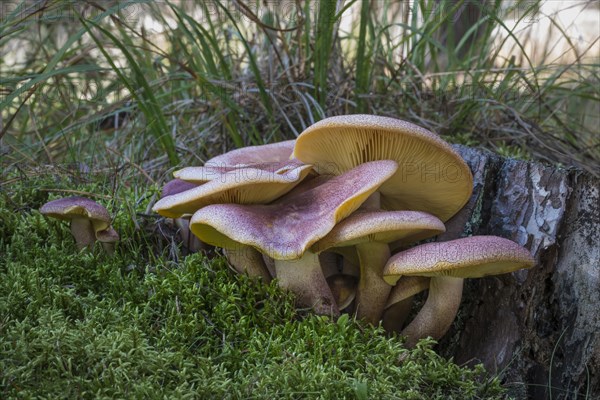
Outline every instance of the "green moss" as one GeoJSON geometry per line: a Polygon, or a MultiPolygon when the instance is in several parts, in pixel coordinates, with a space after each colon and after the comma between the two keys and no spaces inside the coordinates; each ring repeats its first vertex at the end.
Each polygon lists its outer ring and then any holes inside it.
{"type": "MultiPolygon", "coordinates": [[[[221,258],[209,259],[199,253],[173,262],[171,249],[163,243],[162,247],[153,231],[154,219],[137,218],[146,208],[147,196],[137,197],[133,189],[121,189],[108,203],[116,216],[115,224],[123,239],[112,257],[105,255],[99,245],[90,252],[77,252],[66,223],[40,216],[36,209],[45,201],[58,196],[34,190],[35,182],[12,184],[0,197],[0,388],[0,398],[319,398],[396,399],[501,398],[503,392],[498,380],[487,376],[480,366],[474,369],[462,368],[438,356],[431,348],[432,342],[423,342],[413,351],[404,350],[399,339],[386,337],[380,329],[365,326],[345,316],[336,322],[295,310],[291,296],[280,291],[275,284],[265,285],[231,273],[221,258]]],[[[109,185],[75,185],[76,190],[93,190],[101,194],[111,194],[109,185]]]]}

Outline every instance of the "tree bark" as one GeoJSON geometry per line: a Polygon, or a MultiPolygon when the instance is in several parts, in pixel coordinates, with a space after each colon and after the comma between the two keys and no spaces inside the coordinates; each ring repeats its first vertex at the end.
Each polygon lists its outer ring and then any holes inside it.
{"type": "Polygon", "coordinates": [[[453,327],[440,342],[439,349],[442,354],[453,357],[458,364],[483,363],[488,371],[501,373],[515,398],[566,399],[581,395],[585,398],[600,398],[600,180],[581,171],[504,158],[488,152],[460,146],[455,147],[473,170],[475,191],[467,206],[448,223],[448,232],[438,240],[448,240],[467,235],[496,235],[508,238],[530,249],[538,262],[532,269],[494,277],[466,280],[463,301],[453,327]]]}

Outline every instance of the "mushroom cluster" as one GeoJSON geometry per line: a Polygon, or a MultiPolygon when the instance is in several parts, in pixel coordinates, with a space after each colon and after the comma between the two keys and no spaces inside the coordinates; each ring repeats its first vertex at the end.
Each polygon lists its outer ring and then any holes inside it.
{"type": "Polygon", "coordinates": [[[237,271],[269,281],[275,277],[280,286],[294,292],[299,306],[311,308],[318,314],[338,316],[342,310],[368,322],[405,335],[410,346],[428,335],[437,340],[448,330],[461,302],[463,278],[506,273],[533,266],[533,259],[527,250],[506,239],[490,236],[473,237],[409,246],[446,231],[444,223],[466,204],[472,193],[473,179],[470,169],[452,147],[435,134],[414,124],[391,118],[367,115],[351,115],[327,118],[307,128],[296,140],[239,149],[213,158],[200,167],[189,167],[175,172],[175,178],[189,184],[181,189],[164,195],[153,207],[156,212],[168,218],[189,218],[189,229],[201,241],[224,249],[230,263],[237,271]],[[409,313],[414,295],[429,289],[426,302],[413,320],[404,328],[404,321],[409,313]]]}

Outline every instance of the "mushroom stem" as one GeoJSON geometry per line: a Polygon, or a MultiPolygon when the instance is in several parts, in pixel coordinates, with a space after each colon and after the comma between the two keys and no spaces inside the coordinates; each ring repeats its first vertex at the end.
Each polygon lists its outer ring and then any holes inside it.
{"type": "Polygon", "coordinates": [[[430,278],[418,276],[403,276],[398,280],[396,284],[392,289],[389,296],[387,304],[382,317],[382,325],[387,332],[395,332],[400,333],[403,325],[406,319],[409,315],[412,308],[414,295],[428,289],[430,284],[430,278]]]}
{"type": "Polygon", "coordinates": [[[276,278],[275,264],[275,260],[269,256],[263,253],[262,256],[263,261],[269,274],[271,278],[276,278]]]}
{"type": "Polygon", "coordinates": [[[75,239],[77,246],[79,250],[86,248],[92,247],[96,239],[95,232],[91,222],[88,218],[84,217],[71,217],[70,228],[71,232],[75,239]]]}
{"type": "Polygon", "coordinates": [[[275,260],[276,275],[280,287],[291,291],[296,295],[297,303],[302,306],[314,308],[315,313],[321,315],[330,315],[334,317],[339,317],[340,313],[332,293],[323,274],[319,261],[318,255],[307,250],[300,259],[290,260],[275,260]]]}
{"type": "Polygon", "coordinates": [[[390,252],[389,247],[386,243],[372,242],[358,243],[356,247],[360,263],[360,276],[356,296],[356,314],[358,318],[364,319],[368,322],[374,325],[378,324],[383,313],[392,286],[385,282],[382,275],[383,269],[390,257],[390,252]]]}
{"type": "MultiPolygon", "coordinates": [[[[377,325],[381,318],[390,292],[392,287],[383,280],[382,273],[384,267],[391,255],[388,244],[376,242],[364,242],[356,245],[356,249],[358,254],[360,267],[360,276],[356,294],[356,316],[361,319],[364,319],[373,325],[377,325]]],[[[361,210],[379,210],[381,207],[381,196],[379,191],[374,191],[360,207],[361,210]]]]}
{"type": "Polygon", "coordinates": [[[251,277],[261,277],[264,283],[269,283],[271,280],[271,276],[265,264],[261,253],[257,250],[250,246],[241,245],[235,249],[223,249],[229,263],[233,266],[236,271],[241,274],[246,273],[251,277]]]}
{"type": "Polygon", "coordinates": [[[427,300],[416,316],[410,323],[400,334],[406,336],[407,340],[404,346],[411,348],[415,346],[419,339],[431,336],[434,340],[438,340],[447,332],[455,318],[461,301],[464,278],[437,276],[431,278],[427,300]]]}
{"type": "Polygon", "coordinates": [[[337,274],[330,276],[326,279],[338,306],[339,310],[344,310],[350,306],[356,295],[356,278],[350,275],[337,274]]]}
{"type": "Polygon", "coordinates": [[[410,296],[406,298],[385,309],[382,318],[382,325],[384,329],[388,332],[401,332],[404,323],[406,319],[409,315],[412,308],[413,300],[414,296],[410,296]]]}
{"type": "Polygon", "coordinates": [[[184,248],[188,250],[188,252],[193,253],[199,252],[202,248],[202,242],[190,231],[189,226],[189,221],[190,217],[181,217],[173,220],[175,224],[179,229],[179,233],[181,237],[184,248]]]}

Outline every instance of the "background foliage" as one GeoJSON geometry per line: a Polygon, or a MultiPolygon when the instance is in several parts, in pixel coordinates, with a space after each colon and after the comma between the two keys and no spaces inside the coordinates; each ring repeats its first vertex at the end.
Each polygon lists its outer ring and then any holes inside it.
{"type": "Polygon", "coordinates": [[[363,112],[399,117],[426,126],[454,142],[475,145],[480,144],[504,154],[580,166],[596,173],[600,161],[599,27],[591,21],[599,16],[598,2],[473,1],[286,1],[282,2],[242,1],[119,1],[115,2],[58,1],[3,2],[0,29],[1,62],[1,153],[4,166],[25,162],[31,165],[82,162],[89,168],[117,170],[125,164],[134,165],[139,176],[158,178],[171,166],[196,164],[228,148],[292,138],[323,116],[363,112]],[[130,117],[127,126],[111,130],[115,118],[130,117]]]}

